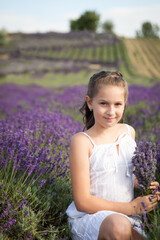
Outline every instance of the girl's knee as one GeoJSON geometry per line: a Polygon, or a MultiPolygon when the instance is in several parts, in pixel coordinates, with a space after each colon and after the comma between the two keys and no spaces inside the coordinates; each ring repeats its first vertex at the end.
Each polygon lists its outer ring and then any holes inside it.
{"type": "Polygon", "coordinates": [[[97,239],[102,240],[114,239],[118,240],[120,239],[129,240],[131,236],[131,224],[129,220],[125,217],[121,215],[115,214],[109,216],[102,222],[99,233],[99,238],[97,239]]]}
{"type": "Polygon", "coordinates": [[[121,216],[119,220],[116,223],[116,225],[114,225],[114,232],[115,236],[119,236],[118,240],[119,239],[130,239],[132,230],[130,221],[125,217],[123,216],[121,216]]]}

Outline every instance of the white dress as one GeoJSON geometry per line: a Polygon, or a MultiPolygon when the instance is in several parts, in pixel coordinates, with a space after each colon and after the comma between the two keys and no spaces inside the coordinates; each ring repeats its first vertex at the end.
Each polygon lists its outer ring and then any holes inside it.
{"type": "MultiPolygon", "coordinates": [[[[110,201],[129,202],[133,200],[134,196],[134,176],[132,172],[133,171],[132,158],[134,151],[135,151],[136,143],[131,136],[130,129],[126,123],[126,132],[122,133],[118,138],[117,142],[110,144],[104,144],[96,145],[90,137],[86,133],[82,132],[82,134],[85,134],[89,139],[93,145],[93,150],[91,155],[89,159],[90,161],[90,194],[110,201]],[[119,155],[117,149],[117,145],[119,145],[119,155]]],[[[141,221],[137,215],[127,216],[123,214],[111,211],[106,210],[97,212],[93,214],[90,214],[83,212],[78,211],[73,201],[69,206],[66,212],[68,216],[69,223],[71,226],[72,240],[98,240],[99,229],[101,224],[106,217],[114,213],[122,215],[126,217],[131,221],[132,227],[142,234],[144,233],[141,229],[141,221]]]]}

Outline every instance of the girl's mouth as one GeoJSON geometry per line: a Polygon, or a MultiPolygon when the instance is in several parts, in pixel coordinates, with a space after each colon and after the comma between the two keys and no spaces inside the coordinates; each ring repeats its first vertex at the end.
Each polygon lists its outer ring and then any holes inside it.
{"type": "Polygon", "coordinates": [[[111,117],[105,117],[105,119],[109,122],[113,121],[115,118],[111,117]]]}

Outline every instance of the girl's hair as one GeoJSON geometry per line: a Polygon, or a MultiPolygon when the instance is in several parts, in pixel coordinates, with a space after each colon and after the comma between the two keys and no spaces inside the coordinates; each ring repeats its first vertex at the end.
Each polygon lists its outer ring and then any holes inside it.
{"type": "MultiPolygon", "coordinates": [[[[111,85],[120,87],[124,88],[124,95],[125,101],[127,101],[128,95],[128,85],[126,81],[126,80],[123,79],[123,75],[119,72],[103,71],[102,71],[93,75],[90,79],[88,84],[88,88],[87,95],[91,98],[89,99],[93,99],[93,97],[95,97],[99,90],[102,85],[111,85]]],[[[93,113],[88,107],[86,100],[83,105],[80,109],[80,111],[83,115],[84,129],[88,129],[92,127],[94,125],[95,121],[93,113]]],[[[126,109],[126,106],[125,107],[126,109]]],[[[125,112],[125,109],[124,110],[125,112]]],[[[124,116],[124,113],[123,114],[124,116]]],[[[123,120],[123,117],[122,118],[123,120]]]]}

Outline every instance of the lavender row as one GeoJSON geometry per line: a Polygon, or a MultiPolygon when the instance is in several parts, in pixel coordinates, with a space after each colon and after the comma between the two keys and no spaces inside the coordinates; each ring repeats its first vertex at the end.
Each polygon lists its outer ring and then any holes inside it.
{"type": "Polygon", "coordinates": [[[55,48],[59,48],[69,46],[82,46],[93,45],[97,45],[97,41],[100,45],[117,42],[118,41],[118,37],[110,35],[102,34],[95,34],[94,32],[88,31],[76,31],[78,32],[61,33],[53,32],[41,34],[40,33],[34,34],[10,34],[10,38],[14,40],[11,41],[12,45],[11,45],[7,48],[1,49],[0,52],[2,52],[7,51],[5,52],[11,51],[14,49],[38,49],[55,48]]]}
{"type": "MultiPolygon", "coordinates": [[[[78,115],[79,114],[78,109],[82,105],[86,92],[86,85],[62,88],[59,94],[54,89],[48,90],[36,85],[32,85],[25,87],[21,86],[9,85],[10,84],[1,86],[0,99],[0,110],[4,115],[8,114],[12,111],[21,108],[33,106],[38,106],[46,110],[49,108],[52,110],[56,108],[57,104],[59,109],[64,110],[68,109],[78,115]]],[[[126,113],[126,121],[127,121],[136,128],[138,136],[142,141],[144,133],[149,140],[152,134],[158,139],[159,134],[158,134],[160,126],[159,120],[160,98],[160,84],[158,83],[152,87],[147,87],[135,85],[131,85],[129,88],[130,95],[129,93],[128,105],[126,113]]]]}
{"type": "MultiPolygon", "coordinates": [[[[90,61],[86,59],[80,60],[76,60],[76,61],[70,58],[66,59],[61,58],[61,59],[49,57],[35,57],[29,56],[21,57],[19,56],[16,60],[15,62],[15,59],[0,60],[1,67],[0,70],[0,74],[1,76],[5,76],[9,74],[23,74],[30,73],[31,78],[40,78],[44,76],[45,74],[50,73],[72,73],[82,71],[82,70],[91,71],[91,69],[90,65],[91,65],[90,61]]],[[[101,61],[92,60],[92,64],[96,64],[97,61],[99,65],[100,63],[102,68],[103,67],[105,62],[101,61]]],[[[106,63],[105,66],[117,68],[115,63],[106,63]]]]}
{"type": "Polygon", "coordinates": [[[38,174],[42,174],[49,168],[50,172],[54,173],[54,177],[61,175],[65,176],[65,173],[68,169],[68,163],[66,163],[68,156],[68,150],[69,142],[70,138],[73,134],[81,129],[81,124],[73,121],[71,117],[65,115],[59,112],[52,112],[48,113],[37,108],[37,109],[28,110],[22,109],[16,112],[9,116],[4,120],[0,120],[0,144],[1,160],[0,165],[2,169],[8,162],[13,160],[16,169],[21,171],[28,170],[29,175],[34,171],[38,174]]]}
{"type": "MultiPolygon", "coordinates": [[[[147,104],[151,104],[155,101],[158,107],[160,104],[160,83],[157,83],[157,84],[151,87],[140,86],[138,85],[133,85],[129,86],[129,96],[128,103],[129,105],[136,104],[142,101],[146,102],[147,104]]],[[[76,106],[81,104],[80,100],[85,96],[87,89],[85,85],[81,86],[68,87],[63,93],[59,94],[56,95],[56,100],[59,101],[67,107],[73,107],[73,103],[77,105],[76,106]]]]}

